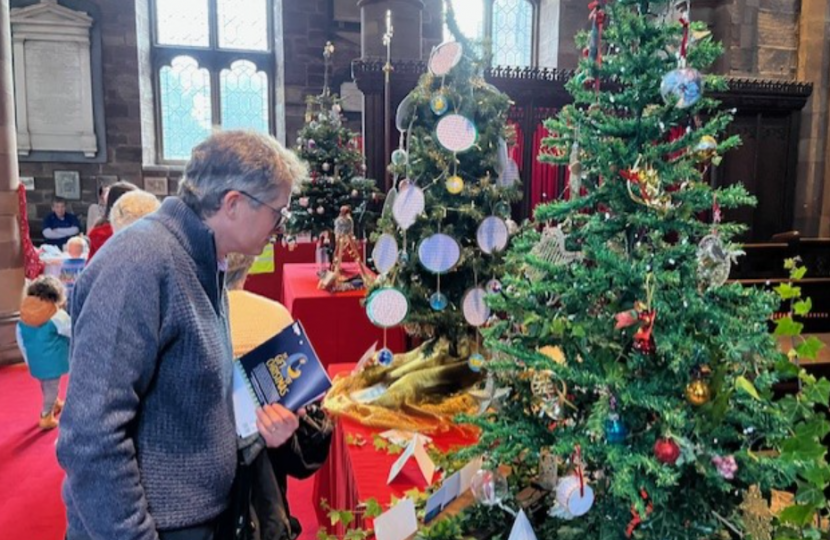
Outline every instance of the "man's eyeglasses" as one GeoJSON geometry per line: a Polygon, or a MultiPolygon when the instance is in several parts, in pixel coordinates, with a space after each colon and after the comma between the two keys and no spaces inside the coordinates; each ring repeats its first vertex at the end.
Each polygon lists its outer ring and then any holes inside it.
{"type": "Polygon", "coordinates": [[[279,209],[272,206],[244,191],[239,191],[239,193],[260,204],[271,210],[275,216],[275,222],[273,228],[274,232],[283,227],[290,217],[290,213],[286,207],[279,209]]]}

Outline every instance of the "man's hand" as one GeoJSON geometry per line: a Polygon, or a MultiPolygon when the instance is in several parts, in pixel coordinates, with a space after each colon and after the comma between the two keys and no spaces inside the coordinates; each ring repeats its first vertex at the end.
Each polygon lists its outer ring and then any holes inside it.
{"type": "Polygon", "coordinates": [[[256,410],[257,418],[257,426],[268,447],[276,448],[284,444],[295,432],[298,428],[299,424],[299,417],[280,405],[278,404],[271,404],[256,410]]]}

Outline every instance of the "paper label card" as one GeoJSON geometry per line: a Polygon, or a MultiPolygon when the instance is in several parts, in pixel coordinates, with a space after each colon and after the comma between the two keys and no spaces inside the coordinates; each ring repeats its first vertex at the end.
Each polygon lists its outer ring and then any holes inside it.
{"type": "Polygon", "coordinates": [[[445,491],[444,501],[442,505],[444,509],[460,495],[461,477],[460,471],[458,471],[445,480],[442,487],[445,491]]]}
{"type": "Polygon", "coordinates": [[[414,502],[408,498],[401,501],[389,510],[374,519],[374,532],[376,540],[404,540],[418,531],[418,525],[414,502]]]}
{"type": "Polygon", "coordinates": [[[472,460],[459,471],[460,477],[460,483],[459,492],[464,493],[470,488],[472,480],[476,473],[481,469],[483,462],[482,458],[479,457],[472,460]]]}
{"type": "Polygon", "coordinates": [[[425,507],[424,522],[425,524],[436,518],[440,513],[443,510],[446,490],[446,486],[443,486],[430,496],[426,503],[425,507]]]}
{"type": "Polygon", "coordinates": [[[527,517],[523,510],[520,510],[515,520],[508,540],[538,540],[527,517]]]}
{"type": "Polygon", "coordinates": [[[401,472],[408,461],[414,457],[421,475],[429,486],[432,482],[436,466],[427,453],[424,447],[424,441],[417,433],[408,444],[399,458],[392,466],[388,477],[387,484],[391,484],[401,472]]]}

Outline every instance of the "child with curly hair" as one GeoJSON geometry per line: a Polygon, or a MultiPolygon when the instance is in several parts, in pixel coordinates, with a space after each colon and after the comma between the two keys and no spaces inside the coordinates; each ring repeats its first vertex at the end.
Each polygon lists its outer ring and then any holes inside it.
{"type": "Polygon", "coordinates": [[[18,344],[32,376],[40,381],[43,398],[43,406],[38,424],[41,429],[48,430],[57,427],[59,415],[63,407],[63,402],[58,397],[60,381],[61,377],[68,372],[69,345],[71,325],[69,315],[62,309],[65,302],[65,290],[63,284],[54,276],[42,276],[31,282],[26,291],[26,296],[21,304],[20,317],[16,330],[18,344]]]}

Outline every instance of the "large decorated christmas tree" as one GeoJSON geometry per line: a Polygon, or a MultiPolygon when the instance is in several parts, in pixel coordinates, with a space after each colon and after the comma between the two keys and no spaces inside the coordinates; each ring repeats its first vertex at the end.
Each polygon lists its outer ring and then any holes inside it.
{"type": "MultiPolygon", "coordinates": [[[[722,136],[733,116],[708,95],[727,86],[722,78],[704,73],[721,50],[673,1],[597,0],[590,5],[591,30],[577,37],[586,54],[567,86],[575,101],[545,125],[555,135],[544,141],[552,160],[569,164],[569,194],[561,200],[536,208],[534,225],[513,239],[501,293],[488,298],[501,320],[488,330],[487,346],[494,354],[485,365],[499,386],[511,392],[479,417],[467,418],[482,429],[480,445],[467,453],[485,452],[490,467],[510,467],[509,495],[497,472],[481,473],[473,487],[478,500],[486,505],[524,506],[515,495],[530,486],[535,506],[526,508],[539,538],[693,540],[725,538],[768,539],[820,538],[816,517],[828,513],[824,492],[830,478],[822,440],[830,428],[823,415],[830,395],[830,383],[807,376],[796,363],[816,355],[817,340],[797,338],[801,326],[792,318],[810,311],[795,285],[785,284],[773,293],[727,281],[731,261],[741,253],[731,241],[744,227],[721,221],[721,210],[754,203],[741,185],[713,189],[704,173],[714,159],[740,141],[722,136]],[[788,356],[779,352],[769,328],[781,297],[788,301],[793,313],[775,320],[775,335],[793,337],[795,347],[788,356]],[[799,393],[783,397],[775,395],[775,385],[788,377],[799,379],[799,393]],[[795,493],[795,499],[780,498],[775,517],[768,506],[775,489],[795,493]]],[[[495,532],[509,532],[503,513],[479,512],[477,526],[495,532]]],[[[805,273],[790,261],[793,279],[805,273]]]]}
{"type": "Polygon", "coordinates": [[[365,165],[357,134],[349,129],[345,122],[339,97],[330,90],[328,81],[331,61],[334,50],[332,43],[327,43],[324,52],[326,80],[321,95],[306,96],[307,107],[304,125],[299,132],[296,149],[297,154],[309,164],[310,174],[309,180],[302,184],[299,191],[292,199],[290,210],[292,215],[287,227],[290,234],[309,234],[315,239],[324,233],[331,234],[342,207],[348,205],[354,220],[356,237],[362,238],[370,231],[377,219],[377,213],[373,210],[379,200],[379,193],[374,180],[365,178],[365,165]]]}
{"type": "Polygon", "coordinates": [[[417,349],[395,356],[382,345],[376,361],[331,392],[327,404],[330,410],[352,412],[366,423],[434,430],[436,416],[450,421],[453,414],[475,406],[475,399],[458,392],[477,380],[485,352],[479,341],[479,328],[489,322],[491,312],[484,299],[489,291],[500,290],[503,273],[503,254],[514,224],[510,220],[511,203],[519,198],[517,165],[508,158],[509,131],[507,121],[510,99],[483,80],[484,63],[460,32],[451,15],[448,24],[457,39],[434,48],[428,63],[429,71],[397,107],[396,124],[401,133],[400,146],[390,156],[394,185],[386,198],[371,257],[379,275],[369,292],[365,308],[370,319],[381,328],[402,325],[422,342],[417,349]],[[355,405],[355,391],[367,388],[375,390],[355,405]],[[406,414],[420,410],[420,421],[406,414]]]}

